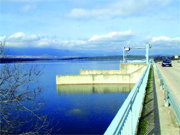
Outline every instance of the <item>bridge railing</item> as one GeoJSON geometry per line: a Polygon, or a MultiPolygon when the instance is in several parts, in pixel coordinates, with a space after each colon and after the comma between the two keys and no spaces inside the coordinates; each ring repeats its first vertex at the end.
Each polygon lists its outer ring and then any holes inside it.
{"type": "Polygon", "coordinates": [[[158,78],[160,82],[160,89],[163,90],[164,90],[164,95],[165,93],[164,98],[164,105],[167,107],[171,105],[176,118],[178,122],[179,127],[180,125],[180,108],[172,94],[165,81],[163,78],[163,77],[155,63],[153,61],[153,66],[156,71],[158,75],[158,78]]]}
{"type": "Polygon", "coordinates": [[[119,134],[124,135],[133,135],[136,133],[137,127],[139,120],[140,115],[141,117],[141,113],[143,105],[143,100],[145,95],[145,91],[147,84],[148,77],[151,64],[150,62],[147,66],[147,67],[141,76],[139,80],[135,85],[131,92],[129,94],[125,101],[116,115],[107,129],[104,134],[107,135],[115,135],[119,134]]]}

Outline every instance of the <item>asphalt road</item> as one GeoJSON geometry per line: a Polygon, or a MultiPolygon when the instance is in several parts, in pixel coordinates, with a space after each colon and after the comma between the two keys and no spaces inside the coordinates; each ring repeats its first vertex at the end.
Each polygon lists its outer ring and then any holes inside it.
{"type": "Polygon", "coordinates": [[[176,101],[180,107],[180,63],[179,63],[176,61],[172,61],[172,67],[163,67],[162,68],[161,63],[157,63],[157,65],[164,79],[172,94],[176,100],[176,101]]]}

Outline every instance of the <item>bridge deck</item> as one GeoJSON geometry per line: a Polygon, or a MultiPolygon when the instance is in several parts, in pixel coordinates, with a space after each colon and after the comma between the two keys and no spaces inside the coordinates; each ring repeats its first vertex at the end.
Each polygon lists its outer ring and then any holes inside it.
{"type": "MultiPolygon", "coordinates": [[[[171,107],[165,107],[164,104],[164,90],[160,90],[160,84],[158,80],[158,76],[155,70],[155,81],[156,89],[158,104],[159,115],[160,125],[160,129],[161,135],[169,135],[171,134],[176,135],[180,135],[180,130],[172,109],[171,107]]],[[[180,69],[180,64],[175,62],[173,62],[173,66],[175,67],[161,67],[161,63],[156,63],[156,64],[159,69],[169,88],[172,92],[172,93],[177,100],[178,95],[175,96],[175,94],[180,92],[178,89],[180,84],[177,83],[179,83],[178,80],[180,80],[180,73],[177,72],[180,72],[179,68],[180,69]]]]}
{"type": "Polygon", "coordinates": [[[180,95],[180,63],[177,63],[177,61],[172,61],[172,63],[173,67],[163,67],[162,68],[161,63],[158,63],[157,65],[164,79],[172,94],[176,100],[178,105],[180,106],[180,97],[179,99],[180,95]]]}

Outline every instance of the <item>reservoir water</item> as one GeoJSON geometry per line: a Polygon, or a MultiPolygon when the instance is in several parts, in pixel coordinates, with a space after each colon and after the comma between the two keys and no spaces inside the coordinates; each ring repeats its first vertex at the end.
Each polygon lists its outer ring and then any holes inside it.
{"type": "Polygon", "coordinates": [[[130,90],[134,85],[124,85],[120,84],[110,85],[63,85],[56,85],[56,75],[79,74],[79,69],[95,69],[114,70],[118,70],[120,62],[118,60],[96,61],[87,61],[73,60],[71,61],[46,62],[26,63],[22,63],[18,65],[22,66],[25,65],[30,67],[31,66],[37,64],[39,69],[42,70],[42,74],[38,79],[38,86],[42,87],[42,91],[41,96],[45,102],[45,104],[41,111],[48,116],[48,120],[52,120],[50,125],[54,127],[51,133],[58,134],[103,134],[121,106],[128,95],[130,90]]]}

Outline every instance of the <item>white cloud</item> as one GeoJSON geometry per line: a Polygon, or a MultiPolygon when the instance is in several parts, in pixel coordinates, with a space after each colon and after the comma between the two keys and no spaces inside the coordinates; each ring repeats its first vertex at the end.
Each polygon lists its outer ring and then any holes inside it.
{"type": "Polygon", "coordinates": [[[134,35],[131,30],[126,30],[128,31],[118,32],[112,32],[107,34],[101,35],[95,35],[91,37],[88,41],[98,41],[103,40],[101,41],[106,40],[127,40],[131,38],[133,35],[134,37],[134,35]]]}
{"type": "Polygon", "coordinates": [[[15,33],[11,35],[8,37],[7,38],[8,41],[23,41],[21,42],[26,41],[34,41],[40,39],[40,36],[38,35],[33,34],[29,35],[26,35],[22,32],[18,32],[16,33],[15,33]]]}
{"type": "MultiPolygon", "coordinates": [[[[68,49],[105,49],[103,50],[110,49],[107,47],[116,48],[118,45],[118,48],[121,47],[121,44],[132,39],[133,39],[134,35],[131,30],[126,30],[128,31],[117,32],[113,32],[102,35],[95,35],[86,40],[62,40],[62,41],[51,39],[40,35],[30,34],[32,35],[27,35],[22,32],[18,32],[6,37],[6,46],[9,47],[44,47],[68,49]]],[[[1,36],[0,38],[1,40],[1,36]]]]}
{"type": "Polygon", "coordinates": [[[153,37],[151,41],[152,44],[156,46],[153,47],[163,48],[167,48],[171,49],[178,48],[180,49],[180,37],[170,38],[171,37],[161,36],[159,37],[153,37]]]}
{"type": "Polygon", "coordinates": [[[53,1],[51,0],[1,0],[4,2],[33,2],[46,1],[53,1]]]}
{"type": "Polygon", "coordinates": [[[0,36],[0,41],[5,41],[3,40],[7,37],[4,35],[2,36],[0,36]]]}
{"type": "Polygon", "coordinates": [[[36,34],[32,34],[28,35],[22,32],[18,32],[13,34],[9,36],[0,36],[0,40],[5,39],[6,41],[6,46],[9,47],[20,47],[18,48],[25,47],[48,48],[64,49],[81,50],[96,50],[115,51],[120,50],[124,46],[141,46],[146,44],[144,43],[150,42],[153,46],[153,48],[160,48],[162,49],[167,48],[171,49],[178,48],[180,49],[180,37],[177,37],[173,38],[164,36],[156,37],[149,37],[146,41],[145,39],[137,40],[136,41],[137,37],[131,30],[126,30],[128,31],[115,32],[111,32],[106,34],[100,35],[94,35],[88,39],[86,40],[57,40],[43,36],[36,34]]]}
{"type": "Polygon", "coordinates": [[[59,48],[71,48],[75,46],[79,46],[86,45],[87,41],[81,40],[69,40],[71,41],[66,40],[60,41],[56,40],[43,36],[34,34],[28,35],[22,32],[18,32],[6,37],[4,36],[0,37],[0,39],[5,39],[6,41],[6,46],[9,47],[42,47],[59,48]]]}
{"type": "Polygon", "coordinates": [[[36,5],[32,5],[28,4],[30,5],[25,5],[22,9],[23,12],[27,12],[36,8],[36,5]]]}
{"type": "Polygon", "coordinates": [[[9,47],[38,47],[38,43],[41,41],[44,41],[45,38],[41,37],[43,36],[33,34],[29,35],[27,35],[22,32],[18,32],[13,34],[9,36],[8,36],[5,38],[6,42],[6,46],[9,47]]]}
{"type": "Polygon", "coordinates": [[[16,32],[18,33],[14,33],[14,34],[9,36],[8,38],[11,39],[21,39],[26,36],[25,35],[25,34],[21,32],[16,32]]]}
{"type": "Polygon", "coordinates": [[[87,9],[79,8],[75,8],[70,11],[70,13],[68,13],[68,16],[72,18],[84,18],[82,19],[90,18],[94,18],[101,19],[114,17],[121,16],[121,17],[135,15],[141,15],[148,12],[149,13],[150,13],[156,10],[166,6],[172,1],[170,0],[133,0],[121,0],[119,1],[111,4],[104,8],[87,9]]]}
{"type": "Polygon", "coordinates": [[[152,38],[152,42],[167,41],[172,40],[170,38],[165,36],[160,36],[162,37],[154,37],[152,38]]]}

